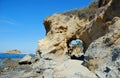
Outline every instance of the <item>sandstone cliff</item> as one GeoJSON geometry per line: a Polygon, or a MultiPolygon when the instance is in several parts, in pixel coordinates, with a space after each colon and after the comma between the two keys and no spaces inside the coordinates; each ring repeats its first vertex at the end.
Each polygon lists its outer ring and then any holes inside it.
{"type": "Polygon", "coordinates": [[[104,4],[101,4],[100,8],[97,9],[92,19],[86,18],[87,17],[81,18],[73,14],[68,15],[64,13],[62,14],[55,14],[46,18],[44,21],[44,23],[46,31],[46,37],[43,39],[38,41],[38,48],[36,52],[38,61],[32,66],[34,70],[29,73],[30,74],[25,75],[25,77],[35,75],[30,73],[35,72],[37,73],[36,77],[53,78],[120,78],[120,28],[120,0],[102,0],[108,2],[104,4]],[[76,50],[79,48],[74,48],[70,49],[69,43],[75,39],[79,39],[83,41],[83,50],[76,50]],[[73,55],[77,58],[75,59],[70,59],[73,55]],[[78,59],[81,58],[81,54],[82,53],[83,58],[82,60],[78,59]]]}

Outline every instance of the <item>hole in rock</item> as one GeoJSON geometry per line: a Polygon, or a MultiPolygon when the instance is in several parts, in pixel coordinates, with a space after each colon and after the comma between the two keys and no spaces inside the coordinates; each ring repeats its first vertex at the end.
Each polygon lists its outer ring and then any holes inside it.
{"type": "Polygon", "coordinates": [[[20,62],[19,65],[24,65],[29,64],[29,65],[33,63],[25,61],[24,62],[20,62]]]}
{"type": "Polygon", "coordinates": [[[104,71],[104,72],[108,73],[111,69],[107,67],[106,68],[104,71]]]}
{"type": "Polygon", "coordinates": [[[68,55],[72,58],[70,59],[74,59],[83,60],[84,59],[83,50],[83,41],[79,39],[71,39],[68,43],[68,55]]]}

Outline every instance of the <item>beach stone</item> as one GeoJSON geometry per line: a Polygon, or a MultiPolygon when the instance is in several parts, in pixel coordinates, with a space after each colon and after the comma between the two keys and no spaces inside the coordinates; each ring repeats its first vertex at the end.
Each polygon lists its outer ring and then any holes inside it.
{"type": "Polygon", "coordinates": [[[19,63],[20,65],[25,64],[31,64],[32,62],[32,57],[29,55],[24,56],[20,61],[19,59],[19,63]]]}

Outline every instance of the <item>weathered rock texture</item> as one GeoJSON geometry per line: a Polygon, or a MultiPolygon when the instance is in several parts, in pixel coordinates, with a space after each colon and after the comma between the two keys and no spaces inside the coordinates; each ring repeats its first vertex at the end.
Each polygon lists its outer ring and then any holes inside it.
{"type": "Polygon", "coordinates": [[[39,69],[36,71],[46,78],[85,78],[83,77],[92,78],[97,78],[95,77],[102,78],[119,78],[120,76],[120,27],[120,0],[103,0],[109,2],[105,3],[105,6],[99,8],[96,12],[94,18],[90,20],[86,18],[80,18],[74,15],[59,14],[55,14],[46,18],[44,21],[44,23],[46,31],[46,36],[43,40],[39,40],[38,43],[37,56],[40,56],[40,61],[39,61],[33,65],[33,69],[39,69]],[[70,48],[69,43],[74,39],[81,39],[83,42],[83,51],[78,50],[78,52],[74,50],[69,51],[70,48]],[[84,57],[85,57],[82,64],[78,59],[78,61],[68,60],[73,55],[79,58],[80,53],[84,53],[84,57]]]}
{"type": "MultiPolygon", "coordinates": [[[[115,74],[113,73],[109,74],[115,76],[112,78],[118,78],[120,77],[119,73],[120,73],[119,69],[118,71],[120,64],[120,17],[118,21],[118,18],[117,21],[114,21],[113,24],[109,25],[109,31],[107,31],[107,33],[103,36],[97,39],[93,42],[90,45],[87,50],[85,54],[86,65],[91,71],[95,71],[96,73],[96,69],[98,72],[98,70],[104,73],[105,76],[110,76],[107,74],[111,71],[116,73],[115,74]],[[109,70],[108,72],[106,68],[110,69],[109,70]]],[[[105,77],[100,77],[103,78],[105,77]]],[[[116,19],[115,17],[114,19],[116,19]]]]}
{"type": "MultiPolygon", "coordinates": [[[[101,11],[96,14],[94,19],[90,21],[85,18],[79,19],[80,18],[74,15],[55,14],[46,18],[44,22],[44,23],[46,30],[46,37],[42,40],[38,41],[38,51],[39,49],[42,53],[42,55],[48,54],[52,54],[56,55],[53,57],[56,57],[56,56],[61,58],[61,56],[63,57],[67,54],[69,46],[68,45],[71,40],[76,39],[81,39],[83,41],[84,47],[84,51],[86,51],[88,47],[92,42],[98,38],[99,38],[105,35],[109,30],[109,23],[115,16],[119,16],[119,10],[118,12],[119,4],[117,7],[114,0],[109,8],[109,6],[111,2],[111,0],[108,5],[105,7],[99,9],[98,11],[101,11]],[[112,10],[112,16],[109,16],[110,12],[111,14],[111,8],[112,10]],[[113,7],[116,7],[116,9],[113,9],[113,7]]],[[[119,1],[116,0],[117,3],[119,3],[119,1]]],[[[57,58],[53,58],[55,59],[57,58]]]]}
{"type": "MultiPolygon", "coordinates": [[[[69,46],[68,45],[70,41],[77,38],[77,35],[79,39],[79,35],[78,34],[75,34],[79,31],[82,31],[82,33],[87,33],[83,31],[84,29],[85,24],[88,22],[86,19],[79,20],[79,18],[74,16],[68,16],[61,14],[56,14],[54,15],[49,17],[45,19],[44,23],[45,25],[46,31],[47,29],[47,34],[45,38],[44,39],[39,41],[38,43],[38,47],[40,47],[37,49],[41,51],[43,56],[47,54],[52,54],[55,56],[50,59],[59,59],[63,58],[63,59],[67,56],[65,56],[68,51],[69,46]]],[[[84,35],[82,34],[80,35],[87,46],[89,44],[89,40],[87,43],[88,38],[86,37],[83,38],[84,35]]]]}

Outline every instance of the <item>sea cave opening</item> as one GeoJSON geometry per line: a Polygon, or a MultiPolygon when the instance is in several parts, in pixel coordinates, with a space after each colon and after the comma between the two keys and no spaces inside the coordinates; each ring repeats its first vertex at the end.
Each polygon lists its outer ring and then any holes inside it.
{"type": "Polygon", "coordinates": [[[75,59],[82,60],[84,59],[84,54],[83,49],[84,49],[83,45],[83,41],[80,39],[71,39],[68,43],[68,53],[71,58],[71,59],[75,59]]]}

